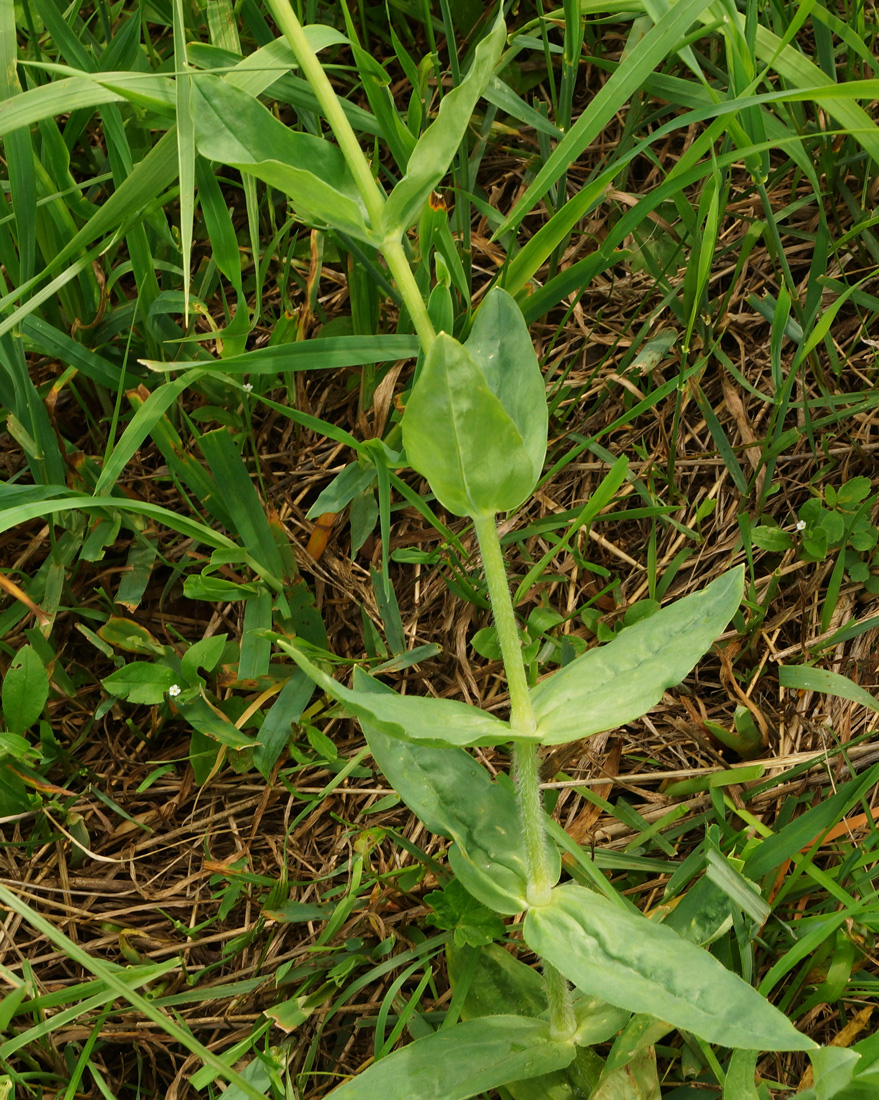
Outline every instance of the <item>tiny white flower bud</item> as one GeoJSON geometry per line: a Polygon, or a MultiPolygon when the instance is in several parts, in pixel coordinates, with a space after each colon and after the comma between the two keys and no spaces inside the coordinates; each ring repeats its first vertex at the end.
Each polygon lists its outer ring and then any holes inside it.
{"type": "Polygon", "coordinates": [[[246,393],[250,393],[253,387],[250,382],[243,383],[243,388],[246,393]]]}
{"type": "Polygon", "coordinates": [[[805,521],[799,520],[796,524],[796,530],[801,531],[805,530],[807,525],[805,521]]]}

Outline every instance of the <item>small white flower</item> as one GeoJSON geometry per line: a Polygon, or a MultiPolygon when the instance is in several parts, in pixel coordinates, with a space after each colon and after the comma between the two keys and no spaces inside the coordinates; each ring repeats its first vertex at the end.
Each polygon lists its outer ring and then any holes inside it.
{"type": "Polygon", "coordinates": [[[173,684],[168,690],[168,694],[172,697],[178,697],[181,693],[181,689],[179,685],[173,684]]]}
{"type": "Polygon", "coordinates": [[[797,531],[801,531],[805,530],[807,525],[805,521],[799,520],[795,525],[797,531]]]}
{"type": "Polygon", "coordinates": [[[243,383],[243,388],[246,393],[250,393],[253,387],[250,382],[243,383]]]}

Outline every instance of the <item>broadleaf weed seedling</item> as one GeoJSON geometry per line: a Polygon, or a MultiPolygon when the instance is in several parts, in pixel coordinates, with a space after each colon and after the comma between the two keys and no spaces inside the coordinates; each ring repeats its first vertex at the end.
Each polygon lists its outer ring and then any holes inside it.
{"type": "MultiPolygon", "coordinates": [[[[458,152],[474,109],[499,61],[506,33],[500,16],[475,48],[469,73],[444,97],[436,119],[414,143],[403,176],[388,195],[375,179],[309,39],[286,0],[269,2],[339,144],[309,137],[306,159],[295,138],[248,93],[233,91],[235,113],[247,115],[251,140],[246,150],[232,136],[210,95],[195,120],[199,150],[283,189],[298,212],[381,251],[421,345],[422,360],[402,418],[402,441],[408,463],[425,478],[444,509],[473,522],[510,696],[508,721],[456,700],[399,695],[358,668],[348,688],[324,672],[294,640],[276,635],[277,645],[326,692],[359,720],[376,764],[427,829],[450,838],[449,864],[463,890],[500,918],[524,913],[524,942],[541,958],[542,979],[513,959],[508,988],[540,987],[530,1010],[498,996],[497,954],[472,940],[491,938],[497,922],[480,920],[482,932],[464,931],[464,963],[452,953],[452,977],[495,992],[480,1002],[463,985],[456,996],[462,1019],[392,1054],[384,1043],[373,1066],[332,1092],[340,1100],[428,1096],[456,1100],[527,1079],[536,1087],[551,1074],[600,1089],[629,1064],[655,1079],[636,1053],[675,1027],[723,1047],[807,1051],[816,1046],[767,1000],[684,934],[640,914],[599,876],[594,891],[576,883],[559,884],[562,859],[549,837],[539,784],[539,749],[573,742],[641,717],[688,674],[737,612],[743,593],[743,571],[731,569],[704,589],[631,624],[606,644],[589,650],[530,687],[495,516],[516,510],[531,496],[543,471],[549,429],[545,385],[522,311],[513,297],[497,285],[484,297],[463,343],[441,327],[451,319],[445,272],[438,270],[440,292],[429,295],[411,268],[403,242],[458,152]],[[508,745],[513,759],[513,785],[495,781],[466,747],[508,745]],[[604,1066],[591,1048],[623,1030],[604,1066]]],[[[459,924],[461,905],[443,917],[445,924],[459,924]]]]}

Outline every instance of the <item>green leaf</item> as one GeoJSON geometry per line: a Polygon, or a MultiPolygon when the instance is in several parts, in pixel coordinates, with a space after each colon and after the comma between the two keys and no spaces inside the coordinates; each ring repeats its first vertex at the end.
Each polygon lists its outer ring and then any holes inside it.
{"type": "Polygon", "coordinates": [[[794,541],[790,534],[776,526],[764,525],[758,525],[750,529],[751,540],[755,546],[768,552],[781,553],[789,549],[794,545],[794,541]]]}
{"type": "MultiPolygon", "coordinates": [[[[526,908],[527,871],[524,859],[524,841],[514,796],[491,778],[485,768],[462,749],[434,748],[387,736],[368,722],[362,725],[373,757],[385,776],[427,829],[455,841],[449,853],[450,865],[468,892],[497,912],[513,916],[526,908]]],[[[547,845],[548,870],[554,883],[560,875],[560,857],[554,845],[547,845]]],[[[355,677],[359,687],[370,694],[389,691],[362,673],[355,677]]]]}
{"type": "Polygon", "coordinates": [[[293,723],[298,722],[314,691],[313,681],[300,669],[296,669],[286,682],[264,717],[257,734],[258,743],[254,750],[254,765],[267,780],[274,765],[292,736],[293,723]]]}
{"type": "Polygon", "coordinates": [[[636,1054],[649,1049],[673,1028],[666,1022],[648,1014],[636,1014],[630,1018],[616,1039],[605,1063],[605,1073],[612,1075],[625,1068],[636,1054]]]}
{"type": "Polygon", "coordinates": [[[500,287],[495,287],[486,296],[477,313],[465,346],[468,353],[481,369],[486,382],[518,429],[532,464],[535,484],[542,471],[547,448],[548,418],[545,383],[525,320],[515,299],[500,287]]]}
{"type": "Polygon", "coordinates": [[[376,469],[372,466],[363,467],[357,461],[347,466],[324,488],[306,514],[306,519],[312,519],[327,513],[338,513],[373,484],[376,478],[376,469]]]}
{"type": "Polygon", "coordinates": [[[804,666],[782,665],[779,669],[779,683],[785,687],[802,690],[819,692],[855,702],[874,711],[879,711],[879,701],[870,693],[843,675],[827,670],[804,666]]]}
{"type": "MultiPolygon", "coordinates": [[[[335,370],[345,367],[384,362],[416,356],[420,346],[416,337],[410,334],[394,335],[370,335],[321,337],[295,343],[283,343],[255,349],[224,359],[221,364],[223,373],[233,375],[247,374],[252,375],[274,374],[287,371],[335,370]]],[[[185,367],[198,368],[199,360],[166,363],[152,360],[143,360],[144,364],[156,373],[176,372],[185,367]]]]}
{"type": "Polygon", "coordinates": [[[39,758],[39,750],[35,749],[26,739],[18,734],[0,730],[0,757],[9,757],[24,762],[36,763],[39,758]]]}
{"type": "Polygon", "coordinates": [[[865,1090],[859,1087],[855,1076],[860,1057],[854,1050],[826,1046],[816,1051],[811,1056],[813,1067],[813,1087],[797,1094],[803,1100],[871,1100],[875,1095],[876,1082],[868,1083],[865,1090]]]}
{"type": "Polygon", "coordinates": [[[619,65],[597,94],[590,98],[587,107],[544,162],[540,170],[503,224],[495,231],[497,236],[516,227],[563,173],[572,165],[625,103],[638,93],[645,80],[667,55],[675,49],[691,24],[708,5],[704,0],[682,0],[650,30],[626,58],[626,63],[619,65]]]}
{"type": "Polygon", "coordinates": [[[518,960],[498,944],[492,944],[476,949],[448,943],[446,950],[450,982],[454,992],[465,973],[472,967],[468,989],[461,1008],[461,1018],[465,1020],[508,1013],[529,1017],[538,1017],[547,1010],[547,999],[543,978],[537,970],[518,960]],[[478,959],[473,963],[473,955],[478,953],[478,959]]]}
{"type": "Polygon", "coordinates": [[[481,710],[458,701],[383,693],[374,695],[364,690],[346,688],[313,664],[302,651],[286,638],[276,638],[277,643],[314,682],[355,716],[390,736],[439,745],[490,745],[503,743],[511,739],[509,725],[481,710]]]}
{"type": "Polygon", "coordinates": [[[363,1073],[345,1083],[330,1094],[334,1100],[463,1100],[512,1081],[544,1074],[567,1066],[575,1058],[576,1048],[573,1044],[551,1040],[547,1022],[517,1016],[496,1016],[468,1021],[425,1037],[375,1063],[363,1073]]]}
{"type": "Polygon", "coordinates": [[[264,506],[255,489],[250,475],[232,436],[224,427],[200,436],[199,444],[214,477],[223,490],[225,504],[243,544],[254,559],[266,568],[276,580],[284,577],[287,571],[277,543],[268,522],[264,506]]]}
{"type": "Polygon", "coordinates": [[[255,583],[240,584],[206,573],[187,576],[184,581],[183,590],[184,596],[188,599],[209,601],[215,603],[241,601],[251,599],[259,593],[259,586],[255,583]]]}
{"type": "Polygon", "coordinates": [[[239,731],[234,724],[217,713],[203,698],[197,697],[177,704],[179,712],[192,727],[206,738],[237,752],[254,749],[256,743],[253,738],[239,731]]]}
{"type": "Polygon", "coordinates": [[[588,651],[537,685],[531,693],[542,744],[550,745],[565,743],[620,726],[648,712],[662,697],[664,691],[678,683],[687,675],[729,622],[739,605],[743,589],[743,568],[739,567],[722,575],[701,591],[686,597],[633,625],[608,644],[588,651]]]}
{"type": "Polygon", "coordinates": [[[385,236],[399,238],[419,219],[425,202],[447,172],[455,154],[466,135],[478,100],[485,90],[501,54],[506,38],[503,16],[499,13],[490,31],[477,45],[472,66],[464,80],[443,97],[436,119],[421,136],[409,157],[405,175],[393,189],[384,207],[383,228],[385,236]]]}
{"type": "Polygon", "coordinates": [[[456,515],[475,515],[514,510],[528,497],[540,477],[546,448],[547,417],[544,383],[525,323],[515,300],[497,287],[489,293],[477,317],[470,339],[464,345],[442,332],[432,344],[408,402],[402,425],[404,445],[409,463],[427,479],[441,504],[456,515]]]}
{"type": "Polygon", "coordinates": [[[149,662],[131,662],[102,680],[105,690],[112,695],[125,699],[133,704],[156,705],[164,701],[170,688],[176,683],[176,673],[166,665],[149,662]]]}
{"type": "Polygon", "coordinates": [[[343,231],[362,241],[375,244],[375,236],[367,226],[365,210],[342,154],[337,147],[326,140],[292,130],[279,121],[252,95],[209,73],[192,77],[191,109],[194,117],[196,142],[200,153],[207,158],[233,166],[258,178],[287,194],[295,208],[306,220],[325,224],[343,231]]]}
{"type": "Polygon", "coordinates": [[[655,1050],[653,1046],[648,1046],[630,1057],[626,1065],[614,1070],[601,1080],[599,1087],[589,1094],[589,1100],[661,1100],[661,1091],[658,1076],[655,1050]]]}
{"type": "Polygon", "coordinates": [[[428,923],[438,928],[453,931],[455,945],[476,947],[489,944],[503,936],[505,929],[503,922],[496,914],[469,893],[461,882],[455,878],[442,891],[433,891],[425,895],[424,900],[435,912],[427,917],[428,923]]]}
{"type": "MultiPolygon", "coordinates": [[[[479,948],[479,958],[472,975],[462,1009],[462,1019],[510,1013],[525,1016],[537,1016],[547,1012],[547,1000],[544,980],[538,971],[515,958],[496,943],[479,948]]],[[[609,1041],[626,1023],[630,1014],[595,997],[581,997],[573,1004],[578,1027],[575,1040],[580,1047],[609,1041]]],[[[465,970],[471,950],[449,944],[447,948],[450,981],[454,989],[465,970]]]]}
{"type": "MultiPolygon", "coordinates": [[[[537,1016],[547,1013],[547,1001],[544,980],[538,971],[518,960],[496,943],[480,948],[461,948],[448,944],[446,950],[450,981],[454,991],[462,980],[469,981],[461,1008],[461,1018],[466,1020],[508,1013],[524,1016],[537,1016]]],[[[629,1014],[594,998],[583,998],[575,1004],[578,1048],[575,1060],[565,1069],[521,1081],[508,1083],[506,1087],[515,1100],[575,1100],[590,1093],[597,1083],[603,1066],[603,1060],[591,1049],[591,1045],[609,1040],[625,1023],[629,1014]]]]}
{"type": "Polygon", "coordinates": [[[188,683],[195,684],[199,681],[198,669],[202,668],[209,673],[214,670],[222,655],[227,637],[225,633],[201,639],[190,647],[183,656],[181,662],[181,669],[184,677],[188,683]]]}
{"type": "Polygon", "coordinates": [[[48,698],[49,680],[45,667],[33,646],[25,645],[15,655],[3,679],[2,688],[2,707],[5,726],[10,733],[21,734],[38,719],[48,698]]]}
{"type": "Polygon", "coordinates": [[[840,507],[847,508],[866,499],[872,488],[872,483],[868,477],[860,476],[851,479],[843,484],[840,488],[837,497],[837,501],[840,507]]]}
{"type": "Polygon", "coordinates": [[[756,1065],[760,1051],[740,1049],[733,1052],[726,1074],[723,1091],[723,1100],[759,1100],[755,1079],[756,1065]]]}
{"type": "Polygon", "coordinates": [[[709,1041],[728,1047],[759,1048],[765,1050],[813,1050],[816,1044],[796,1030],[791,1022],[742,979],[725,968],[706,951],[681,938],[670,929],[621,908],[600,895],[573,884],[555,888],[548,906],[529,909],[524,926],[524,937],[529,946],[584,991],[631,1011],[649,1014],[709,1041]]]}
{"type": "Polygon", "coordinates": [[[150,655],[161,656],[165,654],[166,650],[151,633],[147,628],[127,618],[111,616],[103,626],[98,629],[98,635],[102,640],[115,648],[128,652],[150,655]]]}

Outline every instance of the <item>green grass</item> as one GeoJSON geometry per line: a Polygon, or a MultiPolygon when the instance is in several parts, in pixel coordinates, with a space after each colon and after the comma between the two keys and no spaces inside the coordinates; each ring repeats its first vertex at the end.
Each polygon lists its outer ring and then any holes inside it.
{"type": "MultiPolygon", "coordinates": [[[[470,525],[444,512],[401,456],[400,412],[417,366],[419,329],[373,241],[297,215],[273,175],[228,146],[255,133],[234,111],[224,117],[223,148],[205,138],[199,73],[242,111],[259,101],[298,136],[330,133],[315,96],[264,4],[57,6],[48,0],[0,8],[0,281],[0,561],[0,666],[4,674],[0,774],[5,922],[0,1080],[14,1096],[99,1097],[184,1096],[238,1096],[317,1097],[394,1046],[454,1020],[463,1008],[448,981],[449,928],[437,928],[424,897],[450,881],[443,838],[427,834],[387,785],[348,718],[267,638],[271,631],[301,638],[345,671],[361,661],[410,694],[462,698],[506,715],[484,585],[470,525]],[[327,550],[305,549],[319,523],[330,533],[327,550]]],[[[747,567],[746,598],[722,647],[641,722],[548,756],[543,772],[568,875],[672,920],[706,890],[734,899],[736,916],[711,949],[819,1042],[864,1040],[874,993],[877,588],[876,349],[877,24],[863,6],[589,3],[514,8],[496,73],[468,118],[439,191],[447,208],[417,209],[407,259],[431,323],[466,338],[474,306],[496,282],[518,297],[539,353],[550,402],[550,452],[538,494],[502,531],[532,681],[740,561],[747,567]]],[[[464,77],[489,26],[483,5],[449,2],[293,6],[304,22],[332,27],[311,40],[384,191],[402,179],[415,141],[464,77]]],[[[739,1069],[724,1051],[674,1033],[653,1038],[665,1097],[728,1096],[739,1069]]],[[[797,1087],[808,1064],[799,1054],[760,1059],[765,1094],[779,1100],[797,1087]]],[[[479,750],[493,770],[508,770],[502,750],[479,750]]],[[[518,925],[507,923],[500,942],[520,945],[518,925]]]]}

